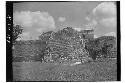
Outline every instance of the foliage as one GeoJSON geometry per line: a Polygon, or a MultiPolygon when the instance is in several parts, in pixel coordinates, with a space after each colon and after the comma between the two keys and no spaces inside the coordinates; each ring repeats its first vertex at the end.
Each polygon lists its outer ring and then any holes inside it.
{"type": "Polygon", "coordinates": [[[87,49],[89,53],[93,60],[95,60],[99,53],[100,50],[101,49],[97,47],[97,44],[93,38],[92,40],[88,40],[88,42],[86,42],[86,47],[85,45],[86,51],[87,49]]]}
{"type": "Polygon", "coordinates": [[[30,40],[26,41],[17,41],[15,44],[15,48],[13,52],[13,61],[42,61],[40,60],[44,58],[44,53],[43,55],[46,45],[47,44],[43,41],[39,40],[30,40]]]}
{"type": "Polygon", "coordinates": [[[116,38],[112,36],[103,36],[92,40],[88,40],[88,42],[86,44],[86,48],[89,52],[89,53],[93,59],[94,60],[96,60],[96,58],[102,56],[102,54],[104,58],[105,56],[105,58],[109,56],[113,53],[115,52],[112,50],[115,50],[116,53],[116,50],[114,49],[112,48],[116,48],[116,38]]]}
{"type": "MultiPolygon", "coordinates": [[[[102,50],[101,51],[105,58],[111,56],[112,56],[112,54],[110,54],[114,51],[118,51],[114,49],[117,48],[116,38],[113,36],[103,36],[97,39],[99,42],[98,47],[100,45],[102,50]]],[[[115,55],[113,55],[113,56],[114,56],[115,55]]]]}
{"type": "Polygon", "coordinates": [[[13,40],[12,38],[14,44],[16,40],[16,39],[21,36],[18,35],[22,34],[23,28],[23,27],[19,25],[14,25],[13,23],[13,38],[12,36],[13,40]]]}
{"type": "Polygon", "coordinates": [[[54,32],[53,31],[50,31],[42,33],[39,37],[40,40],[44,41],[48,41],[54,32]]]}

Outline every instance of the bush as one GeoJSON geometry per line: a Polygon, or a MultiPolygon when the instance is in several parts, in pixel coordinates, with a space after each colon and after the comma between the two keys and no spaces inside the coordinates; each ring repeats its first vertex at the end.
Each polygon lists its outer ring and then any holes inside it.
{"type": "Polygon", "coordinates": [[[117,54],[117,50],[114,48],[117,48],[116,43],[116,38],[112,36],[103,36],[92,40],[88,40],[88,41],[85,46],[86,49],[89,53],[93,60],[96,60],[97,57],[104,57],[105,58],[111,56],[116,56],[117,54]]]}

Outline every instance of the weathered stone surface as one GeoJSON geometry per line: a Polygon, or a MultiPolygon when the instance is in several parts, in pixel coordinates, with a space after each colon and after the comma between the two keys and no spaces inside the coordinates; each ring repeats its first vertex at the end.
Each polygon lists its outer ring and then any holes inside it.
{"type": "Polygon", "coordinates": [[[45,58],[44,56],[45,61],[55,62],[58,61],[56,62],[61,62],[61,63],[63,62],[77,60],[77,61],[75,62],[80,61],[83,63],[88,61],[89,59],[89,55],[87,51],[86,52],[85,47],[86,39],[85,39],[80,36],[82,35],[78,33],[78,32],[71,28],[64,28],[64,29],[57,32],[53,34],[49,40],[48,39],[47,46],[46,45],[47,49],[45,52],[45,58]]]}

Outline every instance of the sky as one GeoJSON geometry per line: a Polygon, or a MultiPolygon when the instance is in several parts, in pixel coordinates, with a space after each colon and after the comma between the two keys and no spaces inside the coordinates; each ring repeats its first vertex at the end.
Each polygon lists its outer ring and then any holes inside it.
{"type": "Polygon", "coordinates": [[[117,25],[116,16],[116,6],[115,2],[95,2],[87,2],[80,1],[82,2],[26,2],[14,3],[13,6],[13,23],[21,25],[23,28],[23,32],[20,36],[22,37],[17,39],[20,40],[34,40],[39,38],[37,37],[43,33],[43,32],[52,31],[57,31],[63,28],[70,27],[71,27],[77,30],[92,29],[94,29],[94,37],[99,37],[103,35],[111,35],[116,36],[116,23],[117,25]]]}

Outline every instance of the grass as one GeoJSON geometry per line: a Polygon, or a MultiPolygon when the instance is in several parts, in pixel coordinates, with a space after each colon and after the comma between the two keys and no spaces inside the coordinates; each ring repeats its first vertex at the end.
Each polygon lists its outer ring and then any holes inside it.
{"type": "Polygon", "coordinates": [[[53,63],[49,63],[33,62],[13,62],[13,73],[14,81],[74,81],[78,82],[83,81],[87,81],[91,82],[96,81],[116,81],[117,79],[117,67],[116,60],[107,60],[109,61],[97,62],[93,62],[82,64],[77,65],[73,66],[69,66],[61,64],[56,64],[56,65],[53,63]]]}

